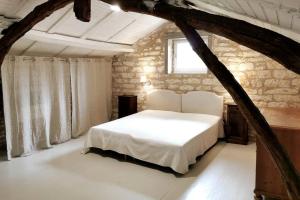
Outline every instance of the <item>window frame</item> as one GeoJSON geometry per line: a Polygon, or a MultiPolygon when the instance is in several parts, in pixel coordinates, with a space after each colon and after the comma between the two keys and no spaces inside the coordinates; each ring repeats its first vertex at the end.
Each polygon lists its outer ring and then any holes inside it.
{"type": "MultiPolygon", "coordinates": [[[[174,44],[174,40],[187,40],[185,36],[181,33],[170,33],[166,35],[165,40],[165,73],[171,75],[171,74],[186,75],[192,74],[196,75],[203,74],[207,74],[209,71],[209,69],[207,69],[207,73],[195,73],[191,72],[175,73],[174,70],[174,65],[175,61],[174,61],[176,52],[175,54],[174,50],[175,52],[174,44]]],[[[209,49],[211,49],[212,43],[212,39],[211,34],[203,31],[197,31],[201,37],[203,36],[208,38],[208,45],[209,49]]]]}

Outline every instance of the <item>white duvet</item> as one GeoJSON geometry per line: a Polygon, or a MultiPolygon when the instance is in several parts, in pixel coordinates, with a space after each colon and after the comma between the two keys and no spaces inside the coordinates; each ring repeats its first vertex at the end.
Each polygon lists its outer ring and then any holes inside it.
{"type": "Polygon", "coordinates": [[[169,111],[151,110],[147,110],[129,116],[93,127],[88,132],[85,144],[85,149],[92,147],[99,148],[105,150],[112,150],[119,153],[128,155],[138,159],[163,166],[170,167],[175,171],[183,174],[188,171],[188,166],[196,162],[196,157],[203,154],[207,150],[216,143],[219,135],[219,128],[222,121],[220,117],[206,114],[182,113],[169,111]]]}

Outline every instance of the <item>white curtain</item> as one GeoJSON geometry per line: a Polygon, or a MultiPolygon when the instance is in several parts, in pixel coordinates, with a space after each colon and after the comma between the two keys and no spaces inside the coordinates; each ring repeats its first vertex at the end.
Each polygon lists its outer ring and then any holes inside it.
{"type": "Polygon", "coordinates": [[[13,156],[22,156],[30,154],[36,149],[49,148],[53,144],[61,143],[71,138],[71,99],[70,76],[70,70],[68,61],[56,58],[11,57],[7,57],[2,66],[2,74],[5,118],[8,155],[9,159],[13,156]]]}
{"type": "Polygon", "coordinates": [[[72,136],[77,137],[85,132],[92,126],[105,122],[109,120],[111,116],[111,102],[112,90],[111,81],[112,77],[111,70],[112,63],[111,59],[71,59],[70,62],[71,72],[72,94],[72,136]]]}
{"type": "Polygon", "coordinates": [[[37,149],[49,148],[53,144],[61,143],[85,133],[90,127],[109,120],[111,113],[111,71],[112,63],[111,59],[72,59],[29,57],[6,57],[2,66],[2,85],[3,89],[7,147],[8,151],[8,158],[19,156],[25,156],[30,154],[37,149]]]}

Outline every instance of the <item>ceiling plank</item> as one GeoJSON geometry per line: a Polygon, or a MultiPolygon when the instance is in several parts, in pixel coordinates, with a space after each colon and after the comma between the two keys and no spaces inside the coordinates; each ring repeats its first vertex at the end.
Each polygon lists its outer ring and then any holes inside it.
{"type": "Polygon", "coordinates": [[[94,50],[89,49],[74,47],[68,47],[66,48],[62,51],[59,53],[58,57],[89,57],[88,55],[94,50]]]}
{"type": "Polygon", "coordinates": [[[37,42],[35,41],[33,41],[29,46],[24,49],[23,50],[20,54],[20,55],[24,55],[27,53],[25,52],[29,52],[27,51],[32,48],[37,42]]]}
{"type": "Polygon", "coordinates": [[[131,25],[136,24],[134,23],[138,20],[135,19],[130,22],[130,23],[123,27],[115,33],[109,37],[106,41],[109,41],[117,35],[121,34],[122,32],[123,31],[131,25]]]}
{"type": "Polygon", "coordinates": [[[283,9],[279,9],[277,12],[278,15],[279,25],[285,28],[290,29],[291,29],[292,19],[293,21],[293,15],[288,12],[288,10],[283,9]]]}
{"type": "MultiPolygon", "coordinates": [[[[121,12],[114,12],[99,23],[92,31],[87,34],[85,34],[85,38],[88,38],[93,40],[102,41],[108,41],[111,37],[117,33],[125,27],[131,24],[132,22],[140,17],[140,14],[137,14],[128,12],[119,11],[121,12]]],[[[136,33],[131,33],[134,34],[136,33]]]]}
{"type": "Polygon", "coordinates": [[[136,20],[136,21],[125,28],[120,32],[108,40],[110,42],[121,43],[132,44],[139,40],[140,39],[140,35],[144,35],[145,36],[152,32],[154,27],[156,29],[166,22],[165,20],[159,18],[155,18],[151,16],[143,15],[136,20]],[[134,33],[136,34],[131,34],[134,33]]]}
{"type": "Polygon", "coordinates": [[[59,57],[68,47],[69,46],[65,46],[62,50],[55,55],[55,57],[59,57]]]}
{"type": "Polygon", "coordinates": [[[255,1],[248,1],[249,6],[251,7],[257,17],[262,20],[265,21],[267,20],[266,16],[259,2],[255,1]]]}
{"type": "Polygon", "coordinates": [[[205,0],[206,3],[217,5],[219,7],[220,7],[230,10],[234,9],[231,7],[229,7],[231,6],[227,4],[226,1],[220,0],[212,0],[214,1],[205,0]]]}
{"type": "Polygon", "coordinates": [[[247,15],[252,17],[256,17],[255,13],[254,12],[247,2],[249,1],[241,0],[236,0],[236,1],[245,12],[246,14],[247,12],[247,15]]]}
{"type": "Polygon", "coordinates": [[[18,6],[15,6],[14,10],[11,12],[15,14],[12,16],[17,16],[17,13],[24,8],[26,3],[27,3],[26,0],[20,0],[20,2],[18,2],[18,6]]]}
{"type": "MultiPolygon", "coordinates": [[[[13,17],[18,18],[22,19],[23,18],[28,14],[37,6],[40,4],[45,2],[47,0],[26,0],[24,4],[22,4],[21,8],[15,13],[14,14],[15,16],[13,17]]],[[[16,7],[20,6],[21,5],[17,5],[16,7]]],[[[12,1],[14,0],[10,0],[12,1]]]]}
{"type": "Polygon", "coordinates": [[[65,22],[72,16],[74,15],[73,13],[73,9],[74,8],[70,7],[56,22],[49,28],[48,33],[55,33],[57,29],[59,29],[63,24],[65,22]]]}
{"type": "Polygon", "coordinates": [[[22,55],[23,52],[31,46],[33,45],[34,41],[26,39],[21,39],[17,41],[10,50],[9,53],[11,55],[22,55]]]}
{"type": "Polygon", "coordinates": [[[63,45],[68,46],[78,47],[96,50],[110,51],[129,52],[133,52],[133,47],[130,45],[118,44],[114,43],[104,42],[89,40],[73,37],[56,34],[50,34],[45,32],[33,30],[32,30],[28,32],[27,32],[24,37],[28,39],[35,40],[35,41],[51,43],[63,45]]]}
{"type": "Polygon", "coordinates": [[[66,48],[62,45],[52,44],[41,42],[36,42],[25,52],[23,52],[23,55],[30,56],[54,56],[63,49],[66,48]]]}
{"type": "Polygon", "coordinates": [[[98,25],[104,20],[111,15],[112,15],[113,11],[110,12],[103,17],[101,18],[92,26],[81,36],[82,39],[86,39],[87,38],[89,34],[91,34],[98,25]]]}
{"type": "Polygon", "coordinates": [[[35,30],[44,31],[48,32],[49,33],[53,32],[54,28],[64,17],[66,15],[72,10],[72,5],[68,5],[63,8],[55,12],[50,16],[42,21],[36,25],[34,27],[35,30]]]}
{"type": "Polygon", "coordinates": [[[112,12],[108,5],[103,3],[100,3],[96,1],[92,1],[92,17],[90,22],[89,23],[85,23],[77,20],[72,10],[69,10],[58,22],[49,32],[49,33],[53,33],[70,36],[75,37],[81,37],[88,31],[96,24],[102,19],[112,12]]]}
{"type": "Polygon", "coordinates": [[[242,10],[241,6],[234,0],[226,0],[227,2],[233,9],[234,10],[239,13],[242,14],[246,14],[244,10],[242,10]]]}
{"type": "Polygon", "coordinates": [[[287,37],[291,38],[294,40],[298,42],[300,42],[300,33],[295,32],[291,30],[283,28],[277,25],[272,24],[250,17],[233,12],[229,11],[213,5],[201,2],[197,0],[190,0],[190,2],[192,2],[197,6],[196,8],[220,14],[237,19],[246,21],[255,25],[271,30],[286,36],[287,37]]]}
{"type": "Polygon", "coordinates": [[[294,16],[292,20],[292,29],[300,32],[300,16],[294,16]]]}
{"type": "Polygon", "coordinates": [[[277,8],[274,6],[269,4],[263,3],[265,4],[261,4],[262,8],[264,11],[268,21],[271,23],[278,25],[279,23],[277,11],[277,8]]]}

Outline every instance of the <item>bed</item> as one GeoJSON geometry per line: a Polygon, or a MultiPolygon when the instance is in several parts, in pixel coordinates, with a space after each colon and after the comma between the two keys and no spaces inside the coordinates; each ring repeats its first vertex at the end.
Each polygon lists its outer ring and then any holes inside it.
{"type": "Polygon", "coordinates": [[[175,171],[182,174],[188,172],[189,165],[194,164],[197,157],[205,152],[216,143],[219,137],[223,137],[223,118],[223,98],[218,96],[213,93],[196,91],[181,95],[167,90],[158,90],[147,95],[147,110],[125,117],[90,128],[87,134],[84,148],[86,152],[91,147],[114,151],[123,154],[128,155],[140,160],[171,168],[175,171]]]}

